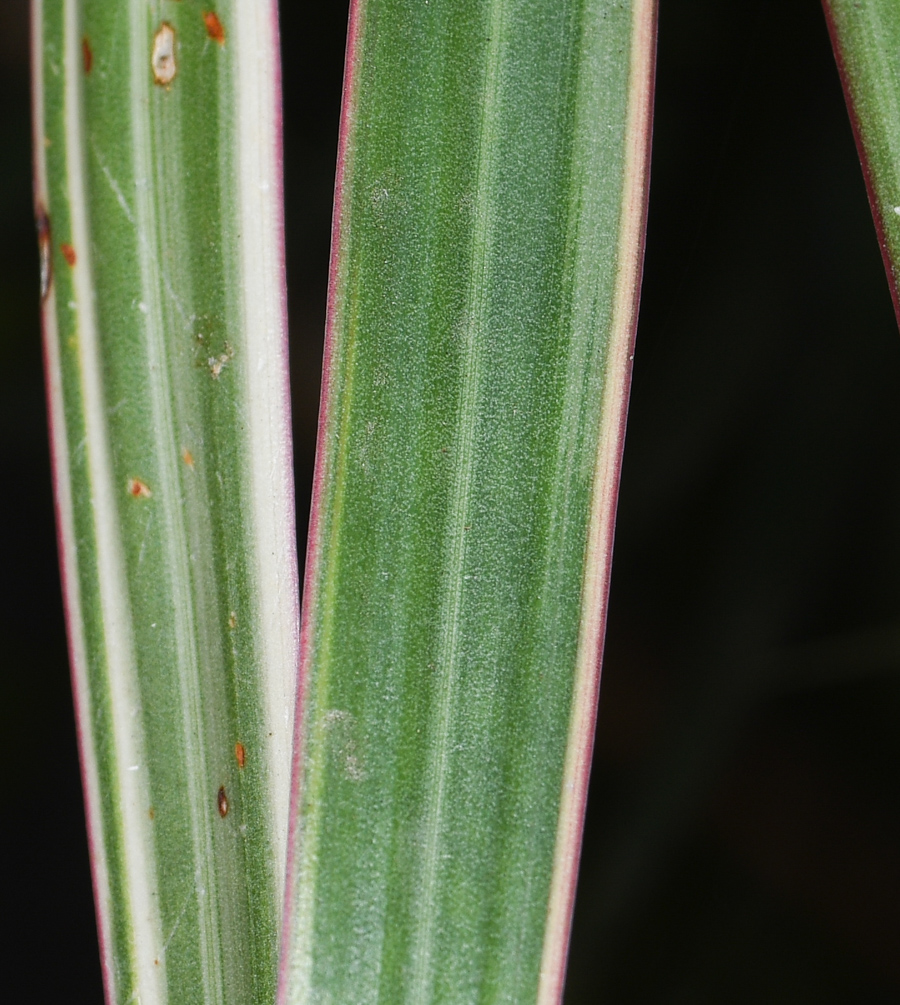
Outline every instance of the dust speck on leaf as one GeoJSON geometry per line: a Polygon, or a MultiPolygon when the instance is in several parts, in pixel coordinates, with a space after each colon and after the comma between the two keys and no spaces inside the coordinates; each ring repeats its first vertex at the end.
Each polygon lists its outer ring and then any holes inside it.
{"type": "Polygon", "coordinates": [[[76,266],[77,258],[74,247],[70,244],[66,243],[62,243],[60,249],[64,258],[69,266],[72,267],[76,266]]]}
{"type": "Polygon", "coordinates": [[[50,220],[42,204],[38,204],[36,208],[36,217],[38,237],[40,264],[40,277],[41,299],[43,303],[49,293],[52,279],[51,236],[50,220]]]}
{"type": "Polygon", "coordinates": [[[226,817],[228,812],[229,806],[224,786],[219,788],[217,795],[217,807],[219,814],[222,818],[226,817]]]}
{"type": "Polygon", "coordinates": [[[155,83],[161,86],[168,86],[175,77],[177,70],[175,54],[175,29],[169,24],[163,21],[154,38],[151,62],[155,83]]]}
{"type": "Polygon", "coordinates": [[[205,12],[203,17],[208,36],[220,46],[224,46],[226,41],[225,30],[219,18],[215,12],[205,12]]]}
{"type": "Polygon", "coordinates": [[[224,368],[233,357],[234,353],[233,349],[226,343],[224,352],[218,356],[208,358],[207,364],[214,379],[218,379],[224,368]]]}
{"type": "Polygon", "coordinates": [[[85,35],[82,39],[82,53],[84,70],[85,74],[90,74],[93,66],[93,52],[88,38],[85,35]]]}
{"type": "Polygon", "coordinates": [[[345,778],[355,782],[362,781],[365,777],[365,772],[361,765],[356,737],[357,725],[355,718],[350,712],[338,709],[332,709],[325,712],[323,724],[330,741],[329,745],[341,764],[345,778]]]}
{"type": "Polygon", "coordinates": [[[136,478],[131,478],[128,483],[128,491],[131,496],[135,498],[146,499],[151,497],[152,493],[148,485],[140,479],[136,478]]]}
{"type": "Polygon", "coordinates": [[[234,748],[235,757],[237,761],[239,768],[244,769],[246,758],[246,751],[244,746],[241,742],[236,742],[234,748]]]}

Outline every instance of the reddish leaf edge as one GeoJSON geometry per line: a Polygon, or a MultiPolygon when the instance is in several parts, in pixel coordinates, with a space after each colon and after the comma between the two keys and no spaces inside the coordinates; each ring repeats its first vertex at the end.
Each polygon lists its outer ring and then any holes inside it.
{"type": "Polygon", "coordinates": [[[597,718],[608,607],[616,517],[626,431],[645,252],[649,196],[658,19],[658,0],[636,0],[635,7],[627,134],[626,176],[640,179],[623,200],[621,235],[626,262],[619,279],[620,345],[613,345],[613,364],[609,367],[615,385],[617,355],[621,384],[612,391],[620,396],[607,430],[602,429],[598,446],[591,525],[599,530],[588,545],[586,564],[589,581],[591,563],[595,564],[594,584],[585,586],[585,618],[594,622],[586,630],[592,634],[576,678],[566,771],[564,775],[553,879],[537,1001],[538,1005],[558,1005],[563,996],[597,718]]]}
{"type": "Polygon", "coordinates": [[[332,376],[335,366],[335,321],[337,292],[340,274],[339,252],[341,244],[345,181],[349,135],[357,99],[357,57],[363,17],[361,0],[351,0],[348,17],[332,219],[324,347],[317,431],[317,440],[300,614],[299,662],[294,720],[294,733],[284,907],[282,921],[277,1003],[285,1003],[288,998],[289,951],[293,905],[296,889],[297,871],[295,867],[300,806],[302,802],[301,773],[303,750],[303,717],[310,674],[312,614],[316,598],[316,584],[321,561],[321,548],[319,534],[326,467],[325,433],[332,405],[332,376]]]}

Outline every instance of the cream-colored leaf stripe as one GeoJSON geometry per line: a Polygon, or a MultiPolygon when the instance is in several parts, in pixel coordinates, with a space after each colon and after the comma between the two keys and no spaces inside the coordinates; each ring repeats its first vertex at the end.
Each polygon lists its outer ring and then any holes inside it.
{"type": "Polygon", "coordinates": [[[284,417],[289,411],[286,316],[286,290],[284,285],[282,183],[280,172],[280,77],[278,61],[268,56],[279,48],[277,2],[270,0],[263,3],[238,3],[236,7],[238,39],[236,85],[240,126],[239,175],[242,274],[246,283],[242,303],[244,329],[255,334],[254,353],[248,368],[248,406],[254,494],[254,525],[258,541],[256,574],[259,594],[260,636],[266,665],[283,670],[268,677],[265,697],[272,787],[283,796],[274,803],[273,852],[279,890],[283,889],[287,846],[290,775],[297,679],[299,638],[297,547],[294,521],[272,517],[294,510],[293,460],[284,417]],[[291,617],[284,617],[285,598],[291,598],[291,617]]]}

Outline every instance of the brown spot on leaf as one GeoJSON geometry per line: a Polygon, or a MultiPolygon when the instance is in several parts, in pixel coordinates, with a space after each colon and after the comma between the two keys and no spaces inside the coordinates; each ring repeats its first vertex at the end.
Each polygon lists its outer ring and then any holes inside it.
{"type": "Polygon", "coordinates": [[[229,809],[228,802],[224,786],[219,788],[217,795],[217,806],[219,814],[222,818],[226,818],[229,809]]]}
{"type": "Polygon", "coordinates": [[[226,39],[224,26],[215,12],[208,12],[203,14],[204,22],[206,26],[207,33],[210,38],[221,46],[224,46],[226,39]]]}
{"type": "Polygon", "coordinates": [[[153,821],[155,818],[155,810],[152,806],[149,810],[148,815],[150,820],[153,821]]]}
{"type": "Polygon", "coordinates": [[[235,755],[239,768],[243,769],[245,765],[246,755],[245,747],[241,742],[236,742],[234,749],[235,755]]]}
{"type": "Polygon", "coordinates": [[[167,22],[163,22],[155,35],[152,52],[151,63],[155,83],[160,86],[168,86],[175,77],[177,70],[175,51],[176,36],[174,28],[167,22]]]}
{"type": "Polygon", "coordinates": [[[88,38],[85,35],[82,40],[82,53],[84,70],[85,74],[90,74],[93,66],[93,52],[88,38]]]}
{"type": "Polygon", "coordinates": [[[148,485],[140,479],[136,478],[131,478],[128,483],[128,492],[132,497],[146,499],[151,497],[152,493],[148,485]]]}
{"type": "Polygon", "coordinates": [[[228,622],[228,626],[230,629],[234,629],[237,623],[237,619],[236,612],[232,611],[229,616],[228,622]]]}
{"type": "Polygon", "coordinates": [[[181,455],[183,461],[189,468],[194,469],[194,459],[191,451],[186,448],[184,448],[181,455]]]}
{"type": "Polygon", "coordinates": [[[74,247],[70,244],[66,243],[62,243],[60,249],[64,258],[69,266],[73,268],[76,264],[77,258],[74,247]]]}
{"type": "Polygon", "coordinates": [[[36,217],[40,262],[40,277],[41,299],[43,303],[49,293],[52,279],[51,232],[50,221],[45,209],[42,204],[38,203],[36,209],[36,217]]]}

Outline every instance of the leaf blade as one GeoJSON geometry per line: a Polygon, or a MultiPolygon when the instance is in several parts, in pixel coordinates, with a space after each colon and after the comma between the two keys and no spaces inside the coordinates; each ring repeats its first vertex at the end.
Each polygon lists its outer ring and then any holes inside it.
{"type": "Polygon", "coordinates": [[[39,203],[48,214],[53,275],[44,312],[63,567],[107,993],[109,1001],[268,1001],[272,998],[287,821],[287,782],[296,645],[296,601],[284,344],[276,15],[271,3],[218,4],[219,43],[197,5],[118,5],[49,0],[34,5],[36,170],[39,203]]]}
{"type": "MultiPolygon", "coordinates": [[[[586,770],[600,630],[596,616],[582,643],[584,680],[573,704],[602,399],[607,397],[603,467],[617,472],[643,223],[654,5],[482,3],[467,13],[375,0],[354,7],[349,37],[325,394],[305,606],[304,685],[288,906],[292,915],[283,955],[282,1000],[446,1001],[551,999],[558,994],[580,824],[577,798],[559,837],[557,824],[563,787],[586,770]],[[629,159],[638,180],[623,211],[623,164],[629,159]],[[574,727],[580,754],[566,767],[567,738],[574,727]],[[546,918],[554,882],[554,921],[546,918]],[[608,344],[616,311],[616,345],[608,344]]],[[[593,521],[599,571],[589,603],[604,599],[615,474],[598,493],[608,522],[593,521]]]]}
{"type": "Polygon", "coordinates": [[[823,0],[823,5],[861,163],[896,314],[900,320],[900,294],[898,290],[898,263],[900,259],[900,215],[896,212],[900,204],[900,139],[892,125],[900,112],[900,87],[892,67],[893,53],[900,42],[900,19],[894,5],[876,0],[865,0],[861,3],[849,3],[844,0],[823,0]]]}

